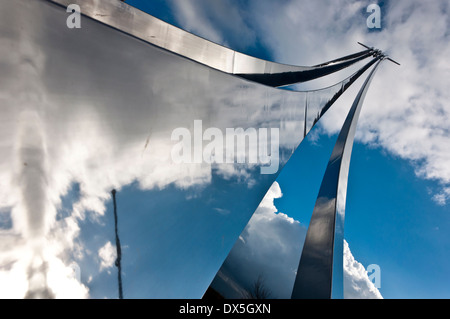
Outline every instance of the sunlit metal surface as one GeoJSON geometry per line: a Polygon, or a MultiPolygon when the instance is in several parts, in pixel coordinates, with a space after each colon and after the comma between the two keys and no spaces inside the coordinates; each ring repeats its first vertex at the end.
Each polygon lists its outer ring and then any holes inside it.
{"type": "Polygon", "coordinates": [[[344,123],[326,169],[305,240],[292,295],[292,299],[325,299],[332,298],[336,299],[343,298],[343,252],[345,207],[349,166],[357,122],[366,93],[377,68],[381,61],[379,61],[369,75],[357,96],[344,123]]]}
{"type": "MultiPolygon", "coordinates": [[[[212,291],[227,299],[246,298],[253,293],[255,283],[257,283],[252,276],[248,276],[249,273],[255,274],[248,269],[257,268],[263,268],[261,264],[257,266],[257,262],[248,256],[257,256],[261,245],[252,246],[246,243],[242,238],[251,231],[250,227],[258,227],[250,222],[236,243],[219,271],[210,286],[205,298],[211,298],[212,291]]],[[[281,244],[284,249],[283,253],[278,253],[279,263],[283,262],[283,266],[273,267],[265,266],[273,272],[259,275],[266,277],[257,279],[264,280],[264,288],[271,293],[271,298],[291,298],[296,273],[304,239],[301,228],[296,228],[297,232],[289,237],[289,243],[281,244]]],[[[345,80],[333,86],[317,91],[313,91],[307,92],[307,99],[305,103],[305,132],[309,132],[312,127],[340,96],[349,87],[363,74],[379,60],[379,58],[374,58],[351,76],[345,80]],[[319,105],[324,105],[320,110],[316,107],[319,105]]],[[[341,186],[345,187],[343,176],[347,176],[342,168],[341,186]]],[[[267,260],[265,264],[271,264],[271,261],[267,260]]],[[[279,227],[276,222],[273,227],[279,227]]],[[[258,223],[258,216],[254,223],[258,223]]],[[[272,244],[266,243],[264,244],[269,246],[272,244]]],[[[345,196],[341,200],[345,201],[345,196]]],[[[268,255],[266,259],[271,259],[268,255]]],[[[257,209],[265,209],[261,207],[257,209]]]]}
{"type": "MultiPolygon", "coordinates": [[[[76,297],[115,298],[117,294],[115,275],[110,277],[111,244],[114,240],[111,190],[116,190],[122,249],[123,289],[125,298],[201,298],[269,187],[300,142],[330,105],[330,101],[345,90],[351,78],[329,88],[312,92],[296,92],[272,88],[225,73],[281,72],[294,70],[279,64],[245,57],[210,42],[201,48],[196,47],[195,37],[165,24],[119,1],[74,1],[15,0],[0,2],[0,148],[3,155],[0,159],[0,213],[10,215],[11,225],[0,225],[0,272],[6,272],[19,295],[34,297],[63,297],[70,292],[76,297]],[[224,132],[229,128],[258,129],[279,129],[279,140],[265,140],[268,153],[278,152],[271,174],[260,174],[269,164],[260,162],[211,163],[194,155],[191,163],[174,164],[172,135],[178,128],[186,128],[191,134],[193,145],[202,148],[210,145],[202,133],[211,128],[224,132]],[[69,29],[66,24],[67,15],[65,5],[79,3],[84,14],[81,29],[69,29]],[[72,265],[81,274],[79,280],[69,276],[72,265]]],[[[258,145],[248,143],[247,152],[254,151],[258,145]]],[[[224,142],[223,155],[229,150],[224,142]]]]}
{"type": "MultiPolygon", "coordinates": [[[[15,271],[17,282],[24,283],[24,296],[59,297],[70,292],[95,298],[116,297],[115,279],[106,280],[108,263],[104,263],[106,244],[114,242],[110,191],[116,189],[122,248],[123,290],[127,298],[198,298],[202,296],[239,235],[280,170],[313,124],[305,124],[305,105],[310,94],[275,89],[226,74],[147,43],[116,29],[142,25],[143,13],[132,15],[132,19],[121,19],[135,10],[119,2],[81,1],[82,11],[90,9],[98,19],[109,19],[114,28],[85,17],[79,30],[66,27],[67,12],[64,7],[48,1],[15,0],[0,2],[1,51],[0,60],[1,138],[0,180],[1,212],[11,215],[12,225],[1,229],[2,242],[0,268],[15,271]],[[171,138],[175,128],[186,128],[194,135],[200,121],[202,129],[215,128],[223,132],[228,128],[279,128],[279,141],[266,142],[280,153],[274,174],[261,174],[262,163],[208,163],[203,161],[183,164],[174,163],[171,156],[175,143],[171,138]],[[76,282],[64,275],[73,261],[81,268],[81,281],[76,282]],[[74,289],[59,288],[65,281],[74,289]]],[[[337,93],[330,90],[316,91],[324,105],[337,93]]],[[[165,39],[173,45],[184,43],[174,39],[165,39]]],[[[310,102],[320,112],[322,105],[310,102]]],[[[207,146],[207,141],[200,141],[200,146],[207,146]]],[[[159,28],[147,25],[152,32],[159,28]]],[[[257,145],[249,145],[249,151],[257,145]]]]}
{"type": "Polygon", "coordinates": [[[371,56],[371,51],[363,51],[358,54],[352,55],[346,58],[339,60],[339,62],[332,62],[315,67],[310,67],[307,69],[299,71],[295,71],[295,68],[288,72],[271,73],[269,74],[266,73],[236,74],[242,77],[259,83],[275,87],[285,86],[291,84],[304,82],[319,78],[341,70],[367,58],[371,56]]]}
{"type": "Polygon", "coordinates": [[[282,64],[264,60],[249,56],[196,36],[149,15],[137,9],[117,0],[109,1],[87,0],[50,0],[66,7],[71,4],[76,4],[80,6],[82,14],[100,22],[104,23],[145,41],[221,71],[232,74],[238,75],[256,82],[275,87],[308,81],[340,70],[371,56],[373,50],[369,49],[315,66],[297,66],[282,64]],[[115,10],[110,10],[113,5],[115,10]]]}

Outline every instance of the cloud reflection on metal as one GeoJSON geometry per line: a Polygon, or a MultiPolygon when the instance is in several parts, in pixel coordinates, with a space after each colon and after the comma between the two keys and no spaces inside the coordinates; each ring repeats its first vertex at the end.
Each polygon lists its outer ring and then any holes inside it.
{"type": "MultiPolygon", "coordinates": [[[[65,277],[76,250],[82,257],[95,250],[100,236],[105,243],[107,232],[75,242],[86,220],[98,220],[105,214],[112,189],[119,191],[137,184],[134,194],[156,195],[170,189],[173,198],[184,198],[168,203],[154,200],[153,211],[164,212],[163,218],[154,215],[136,201],[134,211],[121,218],[121,244],[132,249],[135,242],[152,243],[138,247],[144,270],[127,278],[133,285],[124,282],[125,295],[130,298],[200,298],[208,287],[242,231],[278,174],[260,175],[259,166],[251,163],[226,163],[176,164],[171,161],[171,132],[178,127],[193,129],[194,121],[201,120],[205,127],[214,127],[224,131],[230,127],[275,128],[279,130],[280,170],[306,135],[334,102],[377,58],[373,58],[353,75],[330,87],[308,92],[282,90],[276,87],[323,76],[373,56],[374,50],[370,49],[313,67],[290,66],[253,58],[205,40],[169,25],[119,1],[69,0],[16,0],[0,2],[1,48],[16,54],[0,54],[1,144],[4,156],[0,158],[0,177],[1,208],[10,211],[15,225],[1,236],[9,245],[1,246],[0,265],[19,265],[25,282],[30,268],[33,276],[45,282],[27,283],[25,295],[47,294],[59,297],[68,291],[59,283],[74,281],[65,277]],[[69,216],[60,219],[57,213],[63,198],[74,184],[79,185],[79,198],[75,199],[69,216]],[[78,3],[82,16],[81,27],[71,29],[66,26],[66,6],[78,3]],[[193,188],[194,196],[182,193],[193,188]],[[147,287],[151,279],[152,291],[147,287]],[[24,163],[24,153],[29,159],[24,163]],[[58,278],[50,282],[47,278],[58,278]]],[[[124,273],[131,274],[136,267],[124,252],[122,263],[124,273]]],[[[88,296],[87,282],[77,283],[79,295],[88,296]]],[[[95,281],[102,274],[94,271],[89,275],[83,267],[82,273],[95,281]]]]}

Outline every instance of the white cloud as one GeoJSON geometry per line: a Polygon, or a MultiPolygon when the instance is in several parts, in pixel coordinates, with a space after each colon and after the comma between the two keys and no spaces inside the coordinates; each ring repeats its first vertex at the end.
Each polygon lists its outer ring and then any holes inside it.
{"type": "Polygon", "coordinates": [[[441,206],[445,206],[448,200],[450,200],[450,187],[447,188],[446,188],[441,192],[439,193],[434,195],[432,199],[439,205],[441,206]]]}
{"type": "MultiPolygon", "coordinates": [[[[47,58],[41,48],[35,45],[33,40],[36,30],[33,26],[28,24],[22,31],[15,55],[8,57],[5,65],[14,65],[14,80],[6,81],[0,95],[2,103],[1,148],[5,155],[0,161],[1,177],[0,190],[0,205],[11,213],[12,229],[0,231],[3,242],[8,243],[0,246],[0,275],[2,283],[0,289],[0,296],[16,298],[41,298],[56,297],[85,298],[88,294],[88,289],[73,276],[68,251],[74,247],[73,239],[78,233],[78,227],[71,217],[60,220],[55,219],[57,208],[60,203],[60,194],[65,192],[64,186],[55,192],[56,179],[51,172],[51,156],[52,148],[47,137],[46,127],[39,115],[39,110],[47,104],[44,86],[39,76],[46,66],[47,58]]],[[[9,50],[17,41],[14,33],[0,36],[0,51],[9,50]]],[[[3,27],[7,30],[20,22],[20,13],[16,17],[17,8],[10,8],[17,21],[8,20],[3,27]]]]}
{"type": "Polygon", "coordinates": [[[116,249],[114,245],[113,246],[109,240],[105,245],[100,248],[98,252],[98,255],[100,259],[100,271],[113,267],[117,256],[116,249]]]}
{"type": "Polygon", "coordinates": [[[381,299],[383,298],[381,294],[374,284],[369,278],[366,270],[362,264],[355,260],[349,248],[348,243],[344,240],[344,295],[346,299],[381,299]]]}
{"type": "Polygon", "coordinates": [[[172,7],[180,24],[182,24],[184,29],[197,35],[205,38],[209,40],[226,46],[230,46],[228,41],[231,34],[239,37],[239,41],[232,41],[232,45],[237,45],[240,49],[244,49],[253,46],[256,40],[256,36],[254,30],[247,24],[246,17],[247,13],[237,6],[233,0],[214,1],[202,0],[171,0],[172,7]]]}
{"type": "Polygon", "coordinates": [[[211,24],[208,18],[203,15],[200,16],[196,13],[203,8],[192,1],[185,1],[181,0],[176,2],[175,12],[178,18],[183,25],[185,29],[200,36],[202,36],[214,42],[219,43],[223,42],[222,36],[211,24]]]}

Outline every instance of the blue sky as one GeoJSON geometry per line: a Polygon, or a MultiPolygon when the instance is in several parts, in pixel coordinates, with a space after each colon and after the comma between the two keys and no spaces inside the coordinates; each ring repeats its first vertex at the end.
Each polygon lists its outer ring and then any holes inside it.
{"type": "MultiPolygon", "coordinates": [[[[345,237],[355,258],[366,267],[370,264],[378,264],[382,270],[381,293],[384,298],[450,298],[450,289],[446,280],[446,272],[450,265],[448,254],[450,243],[449,233],[450,220],[448,204],[436,202],[438,192],[447,183],[438,177],[428,178],[418,173],[421,167],[421,161],[427,161],[426,156],[418,159],[390,150],[381,143],[365,143],[361,138],[354,144],[347,197],[345,237]]],[[[127,2],[168,22],[191,31],[205,37],[212,34],[218,37],[210,39],[245,53],[267,59],[285,58],[285,62],[292,62],[289,57],[303,54],[294,50],[282,57],[271,45],[265,45],[263,29],[255,22],[271,14],[263,11],[271,6],[264,0],[255,12],[250,12],[259,4],[251,5],[252,1],[228,2],[231,20],[238,11],[242,19],[249,19],[244,22],[243,37],[252,41],[240,41],[240,34],[233,34],[233,29],[221,19],[216,19],[214,5],[209,6],[201,1],[196,3],[188,1],[197,12],[183,13],[183,7],[178,1],[142,1],[136,0],[127,2]],[[208,25],[201,26],[201,21],[207,21],[208,25]],[[215,29],[204,31],[208,26],[215,29]],[[197,17],[198,25],[193,17],[197,17]]],[[[277,180],[284,195],[274,201],[278,210],[307,225],[310,217],[321,178],[336,138],[335,131],[321,127],[302,144],[283,170],[277,180]]],[[[376,46],[381,33],[390,33],[387,17],[391,8],[388,1],[380,2],[384,29],[376,31],[361,27],[358,33],[364,37],[360,41],[376,46]]],[[[343,1],[333,5],[325,1],[318,3],[318,13],[335,9],[338,17],[351,4],[343,1]]],[[[350,30],[355,24],[360,23],[369,15],[362,10],[370,3],[359,1],[359,14],[346,21],[350,30]]],[[[323,29],[332,30],[339,17],[332,20],[310,22],[324,25],[318,32],[317,39],[321,39],[323,29]]],[[[340,55],[328,49],[326,43],[314,43],[314,47],[322,47],[327,54],[321,53],[316,56],[326,56],[331,59],[340,55]]],[[[403,7],[403,20],[414,14],[417,4],[413,3],[403,7]]],[[[291,32],[287,21],[268,22],[286,28],[285,36],[291,32]]],[[[404,68],[408,67],[408,56],[403,57],[400,53],[393,57],[403,63],[404,68]]],[[[387,47],[379,46],[391,52],[395,43],[390,43],[387,47]]],[[[285,1],[280,7],[289,2],[301,5],[302,1],[285,1]]],[[[351,46],[347,52],[357,51],[359,47],[351,46]]],[[[378,83],[382,82],[383,74],[378,74],[378,83]]],[[[369,98],[376,102],[377,97],[374,93],[369,98]]],[[[394,69],[395,65],[385,65],[382,67],[394,69]]],[[[441,6],[442,13],[449,8],[441,6]]],[[[412,23],[403,27],[414,28],[412,23]]],[[[273,34],[268,34],[269,39],[273,41],[273,34]]],[[[430,6],[439,6],[435,2],[430,6]]],[[[243,22],[235,20],[237,25],[243,22]]],[[[423,23],[432,23],[431,19],[423,23]]],[[[307,36],[314,39],[314,34],[307,36]]],[[[303,62],[298,58],[298,65],[303,62]]]]}

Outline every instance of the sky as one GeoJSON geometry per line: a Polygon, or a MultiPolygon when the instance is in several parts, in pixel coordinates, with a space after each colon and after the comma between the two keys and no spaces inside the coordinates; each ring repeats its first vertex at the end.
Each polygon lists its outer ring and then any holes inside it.
{"type": "MultiPolygon", "coordinates": [[[[179,61],[162,52],[148,54],[148,47],[84,19],[80,31],[54,28],[66,12],[53,7],[35,8],[35,14],[14,9],[12,3],[2,3],[12,15],[2,15],[1,60],[3,83],[0,93],[2,118],[0,146],[6,151],[0,162],[0,297],[5,298],[39,297],[117,298],[117,275],[110,189],[117,188],[125,297],[200,298],[227,256],[223,274],[232,269],[237,285],[249,284],[262,271],[275,296],[287,297],[323,174],[346,113],[363,81],[357,81],[322,118],[284,166],[275,182],[248,169],[213,168],[204,165],[176,166],[169,164],[170,136],[159,116],[171,115],[167,121],[178,126],[181,117],[189,121],[208,109],[208,104],[193,107],[199,94],[215,101],[224,126],[240,117],[227,106],[238,101],[247,105],[249,113],[258,118],[261,101],[239,90],[230,98],[229,86],[235,81],[216,73],[213,92],[203,91],[201,85],[187,87],[172,77],[153,79],[152,74],[180,74],[180,80],[191,73],[178,67],[179,61]],[[170,60],[173,64],[141,63],[148,58],[170,60]],[[60,72],[61,65],[71,70],[70,77],[60,72]],[[51,32],[35,25],[52,24],[51,32]],[[14,42],[18,33],[23,40],[18,48],[14,42]],[[154,106],[158,104],[169,106],[163,113],[154,106]],[[259,207],[243,232],[246,219],[259,207]],[[14,48],[16,56],[5,54],[14,48]],[[120,84],[120,92],[110,88],[120,84]],[[117,59],[129,62],[117,65],[117,59]]],[[[284,1],[130,0],[126,2],[183,29],[243,53],[281,63],[310,66],[362,50],[357,41],[380,48],[401,63],[400,67],[386,61],[381,65],[368,91],[358,124],[349,175],[346,211],[344,267],[347,298],[450,298],[446,277],[449,268],[450,188],[449,108],[448,104],[449,4],[445,2],[401,1],[380,1],[382,29],[369,31],[366,22],[368,1],[284,1]],[[374,264],[380,266],[380,289],[368,279],[367,267],[374,264]]],[[[322,88],[340,81],[347,75],[334,75],[294,89],[322,88]]],[[[265,90],[249,85],[261,97],[265,90]]],[[[201,84],[209,77],[191,78],[201,84]]],[[[284,113],[296,102],[294,97],[284,113]]],[[[199,67],[189,64],[194,72],[199,67]]]]}
{"type": "MultiPolygon", "coordinates": [[[[450,242],[448,235],[450,224],[449,193],[450,171],[448,84],[450,68],[446,58],[449,52],[449,2],[397,1],[254,1],[157,1],[147,2],[138,0],[129,2],[157,17],[210,40],[247,54],[282,63],[301,65],[312,65],[358,51],[357,41],[380,48],[401,63],[401,67],[386,62],[382,65],[369,90],[358,125],[350,170],[346,214],[345,237],[354,258],[365,267],[371,264],[379,264],[381,271],[381,287],[379,291],[384,298],[448,298],[450,294],[446,274],[450,261],[448,257],[450,242]],[[382,28],[377,30],[369,29],[365,22],[370,15],[365,8],[372,3],[378,3],[381,8],[382,28]]],[[[319,125],[290,160],[277,179],[281,195],[273,199],[277,211],[295,219],[307,228],[322,174],[327,162],[345,114],[344,107],[350,103],[355,93],[345,95],[321,121],[319,125]]]]}

